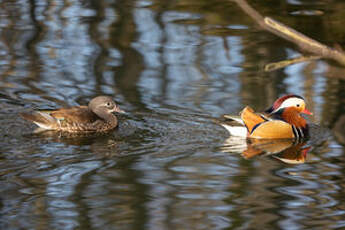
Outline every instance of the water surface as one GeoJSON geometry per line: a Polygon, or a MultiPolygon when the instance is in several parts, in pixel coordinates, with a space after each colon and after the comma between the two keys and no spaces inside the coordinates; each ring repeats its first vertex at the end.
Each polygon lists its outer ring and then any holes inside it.
{"type": "MultiPolygon", "coordinates": [[[[0,228],[5,229],[339,229],[345,227],[344,173],[345,167],[345,99],[344,69],[332,61],[318,60],[297,64],[269,72],[264,71],[265,65],[302,55],[301,51],[295,46],[263,30],[233,2],[222,0],[144,1],[140,0],[112,1],[21,1],[0,1],[0,228]],[[299,94],[307,100],[308,109],[315,113],[308,121],[320,125],[309,142],[247,143],[242,140],[229,139],[227,132],[216,122],[224,114],[236,114],[247,104],[259,111],[265,110],[277,97],[288,93],[299,94]],[[35,126],[21,119],[17,113],[34,109],[50,109],[87,103],[92,98],[101,94],[111,95],[128,114],[119,116],[120,127],[107,135],[71,136],[52,132],[42,135],[33,133],[35,126]]],[[[343,15],[345,4],[341,1],[282,1],[249,1],[251,5],[262,14],[280,21],[328,45],[344,45],[343,15]]]]}

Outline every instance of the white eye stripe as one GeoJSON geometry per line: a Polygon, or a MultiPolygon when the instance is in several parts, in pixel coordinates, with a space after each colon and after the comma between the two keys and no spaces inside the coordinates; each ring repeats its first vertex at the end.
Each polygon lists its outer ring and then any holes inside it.
{"type": "Polygon", "coordinates": [[[292,97],[294,98],[289,98],[284,101],[275,111],[277,111],[283,108],[291,107],[295,106],[300,107],[298,106],[304,105],[304,100],[300,98],[298,98],[292,97]]]}
{"type": "Polygon", "coordinates": [[[110,102],[106,102],[108,103],[105,103],[105,106],[109,108],[112,107],[116,106],[112,103],[110,102]]]}

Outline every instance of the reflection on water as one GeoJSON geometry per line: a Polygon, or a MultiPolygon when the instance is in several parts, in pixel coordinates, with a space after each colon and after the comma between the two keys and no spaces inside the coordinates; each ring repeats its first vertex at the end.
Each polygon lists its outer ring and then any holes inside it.
{"type": "Polygon", "coordinates": [[[246,159],[252,158],[256,156],[267,155],[271,155],[275,158],[280,160],[286,163],[293,164],[297,164],[304,163],[306,159],[311,146],[307,146],[307,141],[302,141],[298,142],[294,140],[288,139],[277,140],[259,139],[247,139],[232,137],[226,139],[223,147],[222,148],[223,151],[231,153],[236,153],[241,152],[242,156],[246,159]]]}
{"type": "MultiPolygon", "coordinates": [[[[334,63],[319,60],[296,64],[270,72],[263,71],[265,65],[298,56],[299,50],[271,34],[261,30],[231,1],[218,0],[145,1],[138,0],[102,1],[6,1],[0,2],[0,179],[0,229],[278,229],[327,229],[344,227],[344,158],[344,71],[334,63]],[[261,112],[281,94],[294,93],[304,96],[310,109],[316,114],[309,120],[325,127],[305,143],[285,141],[263,143],[243,140],[227,142],[227,132],[214,121],[224,114],[236,114],[247,104],[261,112]],[[120,127],[107,135],[71,136],[48,132],[43,135],[33,133],[34,126],[22,120],[17,114],[34,108],[47,109],[87,103],[93,97],[102,94],[111,95],[128,114],[120,117],[120,127]]],[[[344,32],[341,13],[345,8],[343,2],[301,1],[283,1],[250,3],[260,12],[281,21],[329,45],[336,43],[342,45],[344,32]]]]}

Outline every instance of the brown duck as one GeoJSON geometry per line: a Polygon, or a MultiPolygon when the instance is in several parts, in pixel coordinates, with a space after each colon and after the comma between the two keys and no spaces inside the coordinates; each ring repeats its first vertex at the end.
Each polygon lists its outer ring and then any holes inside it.
{"type": "Polygon", "coordinates": [[[116,117],[112,112],[124,113],[109,96],[98,96],[93,99],[89,102],[88,106],[77,106],[69,108],[63,108],[51,111],[36,111],[32,113],[21,113],[21,116],[25,119],[34,123],[42,129],[47,130],[53,130],[69,132],[75,133],[78,132],[104,132],[113,129],[118,126],[118,121],[116,117]]]}

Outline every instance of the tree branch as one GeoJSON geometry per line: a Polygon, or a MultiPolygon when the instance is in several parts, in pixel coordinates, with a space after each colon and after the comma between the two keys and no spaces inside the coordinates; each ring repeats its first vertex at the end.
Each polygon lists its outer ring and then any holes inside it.
{"type": "Polygon", "coordinates": [[[264,17],[261,15],[254,9],[244,0],[232,0],[236,2],[241,9],[252,18],[264,29],[274,34],[299,46],[302,50],[324,58],[332,59],[336,61],[341,65],[345,66],[345,54],[341,51],[334,49],[323,44],[279,22],[273,19],[268,17],[264,17]]]}

